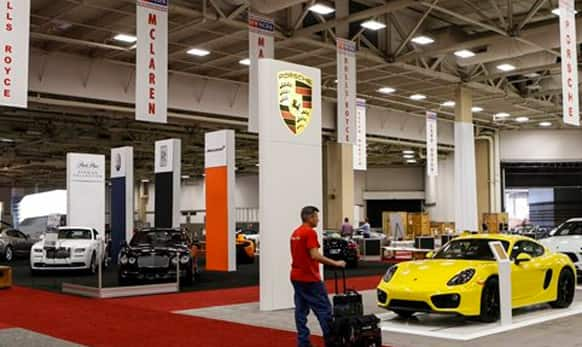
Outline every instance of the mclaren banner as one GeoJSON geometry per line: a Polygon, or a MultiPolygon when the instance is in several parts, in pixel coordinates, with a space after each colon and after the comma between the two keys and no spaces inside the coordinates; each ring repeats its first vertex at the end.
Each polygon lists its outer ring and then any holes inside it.
{"type": "Polygon", "coordinates": [[[437,121],[437,114],[433,112],[426,112],[426,154],[427,162],[426,166],[427,170],[427,175],[430,177],[434,176],[438,176],[438,154],[437,121]]]}
{"type": "Polygon", "coordinates": [[[337,75],[338,79],[337,90],[337,138],[339,143],[355,144],[355,124],[356,102],[356,46],[354,41],[338,38],[336,42],[337,50],[337,75]]]}
{"type": "Polygon", "coordinates": [[[137,34],[136,67],[136,93],[135,97],[136,111],[136,120],[160,123],[167,123],[168,58],[168,0],[137,0],[137,34]]]}
{"type": "Polygon", "coordinates": [[[258,133],[258,109],[259,105],[258,86],[258,60],[264,58],[274,58],[274,24],[273,19],[249,13],[248,21],[249,29],[249,56],[250,60],[249,73],[249,104],[248,127],[248,131],[254,133],[258,133]]]}
{"type": "Polygon", "coordinates": [[[356,129],[355,134],[355,144],[353,150],[353,166],[354,170],[358,170],[363,171],[367,170],[367,150],[366,127],[366,100],[362,99],[357,99],[356,104],[356,110],[355,125],[356,129]]]}
{"type": "Polygon", "coordinates": [[[29,71],[30,0],[0,0],[0,40],[2,56],[0,84],[1,84],[0,99],[0,105],[27,108],[29,71]]]}
{"type": "Polygon", "coordinates": [[[563,123],[578,126],[580,125],[579,106],[578,81],[577,43],[576,34],[576,22],[575,15],[574,0],[559,0],[559,8],[560,14],[559,18],[560,24],[561,58],[561,65],[563,104],[563,123]]]}

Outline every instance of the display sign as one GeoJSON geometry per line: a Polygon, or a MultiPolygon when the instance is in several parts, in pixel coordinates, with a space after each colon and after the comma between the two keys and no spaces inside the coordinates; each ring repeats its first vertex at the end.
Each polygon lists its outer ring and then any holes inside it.
{"type": "Polygon", "coordinates": [[[250,61],[249,74],[249,104],[248,127],[248,131],[254,133],[258,133],[258,109],[259,105],[258,86],[258,60],[264,58],[274,58],[274,22],[272,18],[260,16],[249,12],[248,22],[249,28],[249,57],[250,61]]]}
{"type": "Polygon", "coordinates": [[[574,0],[559,0],[559,10],[561,53],[561,64],[563,107],[563,123],[578,126],[580,125],[579,106],[578,81],[577,46],[574,0]]]}
{"type": "Polygon", "coordinates": [[[180,226],[181,218],[180,208],[181,188],[181,139],[168,139],[155,142],[154,166],[155,174],[155,191],[154,198],[155,214],[154,222],[156,227],[167,228],[175,228],[180,226]]]}
{"type": "Polygon", "coordinates": [[[155,173],[172,172],[173,170],[173,158],[174,148],[173,150],[174,143],[173,139],[166,140],[156,141],[155,146],[155,160],[154,158],[155,166],[155,173]]]}
{"type": "Polygon", "coordinates": [[[430,112],[426,112],[426,163],[427,175],[430,177],[434,176],[438,176],[438,138],[437,131],[438,125],[437,118],[437,114],[429,111],[430,112]]]}
{"type": "Polygon", "coordinates": [[[135,98],[136,120],[160,123],[167,123],[167,100],[168,78],[168,0],[137,0],[137,38],[136,61],[136,93],[135,98]]]}
{"type": "Polygon", "coordinates": [[[359,170],[363,171],[367,170],[367,150],[366,127],[366,100],[362,99],[357,99],[356,103],[355,132],[355,145],[353,149],[353,166],[354,170],[359,170]]]}
{"type": "Polygon", "coordinates": [[[337,75],[338,79],[337,90],[337,139],[339,143],[355,144],[356,90],[356,46],[354,41],[338,38],[336,42],[337,50],[337,75]]]}
{"type": "Polygon", "coordinates": [[[311,78],[299,72],[291,71],[280,71],[277,76],[280,114],[283,121],[288,128],[293,134],[298,136],[302,134],[309,125],[311,120],[312,112],[312,92],[313,82],[311,78]]]}
{"type": "Polygon", "coordinates": [[[2,53],[0,75],[0,105],[16,107],[26,108],[28,99],[29,65],[30,10],[30,0],[0,0],[0,49],[2,53]]]}
{"type": "Polygon", "coordinates": [[[104,182],[104,162],[100,156],[94,156],[88,155],[84,156],[78,155],[80,156],[73,156],[69,164],[70,166],[70,179],[74,182],[104,182]]]}

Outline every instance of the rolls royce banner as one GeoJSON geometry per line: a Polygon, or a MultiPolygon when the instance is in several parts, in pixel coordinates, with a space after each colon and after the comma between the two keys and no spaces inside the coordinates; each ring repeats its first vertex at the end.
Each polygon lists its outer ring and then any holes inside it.
{"type": "Polygon", "coordinates": [[[27,108],[28,93],[29,57],[30,0],[0,0],[0,47],[2,54],[0,78],[1,87],[0,96],[0,105],[27,108]]]}
{"type": "Polygon", "coordinates": [[[135,97],[136,111],[136,120],[160,123],[167,123],[168,57],[168,0],[137,0],[137,28],[136,73],[136,93],[135,97]]]}
{"type": "Polygon", "coordinates": [[[248,127],[248,132],[258,133],[258,104],[259,100],[258,93],[258,60],[262,58],[274,58],[274,24],[273,19],[249,13],[248,21],[249,29],[249,57],[250,61],[249,74],[249,104],[248,127]]]}
{"type": "Polygon", "coordinates": [[[356,50],[356,46],[354,41],[338,38],[336,42],[337,50],[337,76],[338,80],[337,89],[337,138],[339,143],[344,143],[355,144],[355,124],[356,102],[356,60],[355,56],[356,50]]]}
{"type": "Polygon", "coordinates": [[[576,32],[576,26],[574,0],[560,0],[559,5],[560,17],[559,15],[560,27],[561,53],[561,67],[562,83],[563,105],[563,119],[564,123],[577,126],[580,126],[578,83],[577,47],[576,32]]]}
{"type": "Polygon", "coordinates": [[[427,171],[427,175],[430,177],[434,176],[438,176],[438,154],[437,119],[437,114],[433,112],[426,112],[426,155],[427,161],[426,165],[427,171]]]}
{"type": "Polygon", "coordinates": [[[367,151],[366,128],[366,100],[362,99],[357,99],[356,104],[356,110],[355,125],[356,129],[355,136],[355,145],[353,149],[353,166],[354,170],[359,170],[363,171],[367,170],[367,151]]]}

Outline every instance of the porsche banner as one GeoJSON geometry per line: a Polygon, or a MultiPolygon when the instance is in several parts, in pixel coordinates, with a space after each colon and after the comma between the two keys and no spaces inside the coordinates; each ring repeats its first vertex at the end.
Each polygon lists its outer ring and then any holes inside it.
{"type": "Polygon", "coordinates": [[[563,100],[563,120],[565,124],[580,126],[579,105],[578,82],[577,47],[575,11],[574,6],[574,0],[559,0],[559,6],[560,16],[559,15],[560,26],[561,60],[562,90],[563,100]]]}
{"type": "Polygon", "coordinates": [[[135,98],[136,120],[159,123],[167,123],[167,100],[168,78],[168,0],[137,0],[137,33],[136,66],[136,93],[135,98]]]}
{"type": "Polygon", "coordinates": [[[434,176],[438,176],[438,149],[437,126],[437,114],[433,112],[426,112],[426,155],[427,161],[426,165],[427,171],[427,175],[430,177],[434,176]]]}
{"type": "Polygon", "coordinates": [[[355,140],[355,124],[356,102],[356,46],[354,41],[338,38],[336,42],[337,50],[337,119],[337,139],[339,143],[343,143],[354,144],[355,140]]]}
{"type": "Polygon", "coordinates": [[[356,103],[355,132],[355,144],[353,150],[353,169],[363,171],[367,170],[367,151],[366,128],[366,100],[362,99],[357,99],[356,103]]]}
{"type": "Polygon", "coordinates": [[[0,95],[0,105],[25,108],[27,107],[28,93],[29,70],[30,0],[0,0],[0,48],[2,53],[2,57],[0,82],[1,86],[0,95]]]}
{"type": "Polygon", "coordinates": [[[274,59],[274,24],[273,19],[249,13],[248,21],[249,29],[249,57],[250,61],[249,72],[249,104],[248,127],[248,131],[254,133],[258,133],[258,109],[259,105],[258,86],[258,60],[264,58],[274,59]]]}

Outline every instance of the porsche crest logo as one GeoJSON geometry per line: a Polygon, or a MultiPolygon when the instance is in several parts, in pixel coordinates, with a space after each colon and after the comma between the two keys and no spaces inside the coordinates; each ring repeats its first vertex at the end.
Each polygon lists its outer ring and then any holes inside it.
{"type": "Polygon", "coordinates": [[[283,120],[291,132],[295,135],[301,135],[308,126],[310,122],[312,113],[312,87],[313,83],[312,79],[301,73],[290,71],[280,71],[278,75],[279,101],[280,113],[283,120]]]}

